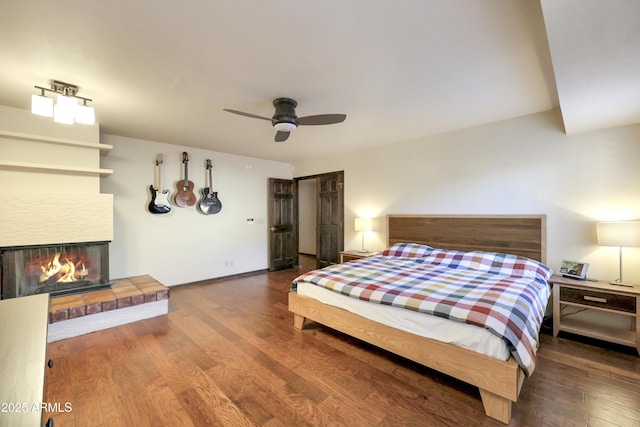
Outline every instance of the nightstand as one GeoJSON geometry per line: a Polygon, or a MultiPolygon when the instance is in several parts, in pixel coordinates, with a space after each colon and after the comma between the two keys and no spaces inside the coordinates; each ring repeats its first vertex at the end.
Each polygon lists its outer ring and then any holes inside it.
{"type": "Polygon", "coordinates": [[[556,336],[562,331],[636,348],[640,355],[640,317],[637,310],[640,305],[640,286],[626,287],[611,284],[605,281],[595,281],[577,280],[555,275],[548,281],[553,285],[553,335],[556,336]]]}
{"type": "Polygon", "coordinates": [[[368,252],[363,252],[356,250],[346,250],[348,251],[344,251],[340,252],[340,263],[342,263],[358,259],[365,258],[369,257],[375,254],[377,252],[373,252],[367,251],[368,252]]]}

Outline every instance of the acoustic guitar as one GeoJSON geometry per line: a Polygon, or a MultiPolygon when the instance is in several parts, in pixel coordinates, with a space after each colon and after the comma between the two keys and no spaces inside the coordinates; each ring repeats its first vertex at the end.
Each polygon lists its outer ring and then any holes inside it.
{"type": "Polygon", "coordinates": [[[151,200],[148,206],[149,212],[155,214],[164,214],[170,212],[171,208],[169,200],[170,192],[168,189],[164,190],[162,189],[161,166],[163,163],[163,154],[161,153],[156,156],[155,168],[156,186],[152,185],[149,186],[149,190],[151,194],[151,200]]]}
{"type": "Polygon", "coordinates": [[[184,207],[193,206],[196,202],[196,197],[193,191],[194,185],[188,178],[188,162],[189,160],[187,152],[183,152],[183,157],[182,161],[184,169],[184,179],[177,182],[176,185],[177,190],[174,198],[174,202],[176,206],[184,207]]]}
{"type": "Polygon", "coordinates": [[[202,213],[207,215],[212,214],[216,214],[221,211],[222,206],[221,202],[218,198],[218,193],[213,190],[212,171],[212,167],[211,160],[207,158],[206,163],[206,168],[208,171],[208,186],[202,189],[202,198],[199,203],[199,208],[202,213]]]}

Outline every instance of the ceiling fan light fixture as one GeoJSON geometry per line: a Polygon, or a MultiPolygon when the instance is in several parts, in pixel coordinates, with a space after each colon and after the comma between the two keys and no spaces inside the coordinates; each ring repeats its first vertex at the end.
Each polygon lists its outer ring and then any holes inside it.
{"type": "Polygon", "coordinates": [[[251,118],[270,121],[272,125],[277,131],[274,140],[276,142],[282,142],[287,140],[291,132],[301,125],[328,125],[343,122],[346,118],[346,114],[323,114],[298,117],[295,110],[297,102],[290,98],[277,98],[272,101],[275,108],[275,114],[270,118],[232,109],[222,109],[227,112],[251,118]]]}
{"type": "Polygon", "coordinates": [[[274,127],[277,131],[284,132],[290,132],[296,129],[297,126],[293,123],[287,122],[279,122],[274,125],[274,127]]]}

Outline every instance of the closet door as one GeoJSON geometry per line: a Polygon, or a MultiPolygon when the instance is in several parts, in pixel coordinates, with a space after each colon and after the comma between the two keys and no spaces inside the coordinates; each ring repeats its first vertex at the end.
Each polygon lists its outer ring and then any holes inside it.
{"type": "Polygon", "coordinates": [[[335,263],[339,263],[339,252],[343,250],[344,242],[344,225],[343,188],[344,172],[335,172],[317,176],[317,256],[317,263],[319,268],[335,263]]]}
{"type": "Polygon", "coordinates": [[[296,186],[292,180],[269,178],[269,211],[268,215],[269,233],[269,270],[279,270],[296,266],[298,262],[298,249],[297,226],[295,222],[297,217],[296,211],[297,207],[296,186]]]}

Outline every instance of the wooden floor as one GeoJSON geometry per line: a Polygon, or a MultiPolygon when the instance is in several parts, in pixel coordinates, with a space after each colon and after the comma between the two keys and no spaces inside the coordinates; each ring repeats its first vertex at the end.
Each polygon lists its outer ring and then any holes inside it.
{"type": "MultiPolygon", "coordinates": [[[[172,289],[168,315],[48,344],[49,355],[56,363],[47,375],[46,400],[50,405],[58,403],[61,410],[52,412],[56,426],[295,426],[498,426],[502,424],[485,416],[477,389],[322,327],[300,331],[293,328],[293,320],[287,309],[287,294],[291,279],[310,266],[305,262],[301,268],[172,289]]],[[[536,371],[524,384],[519,401],[513,408],[512,426],[640,426],[640,359],[632,350],[612,349],[543,334],[536,371]]]]}

